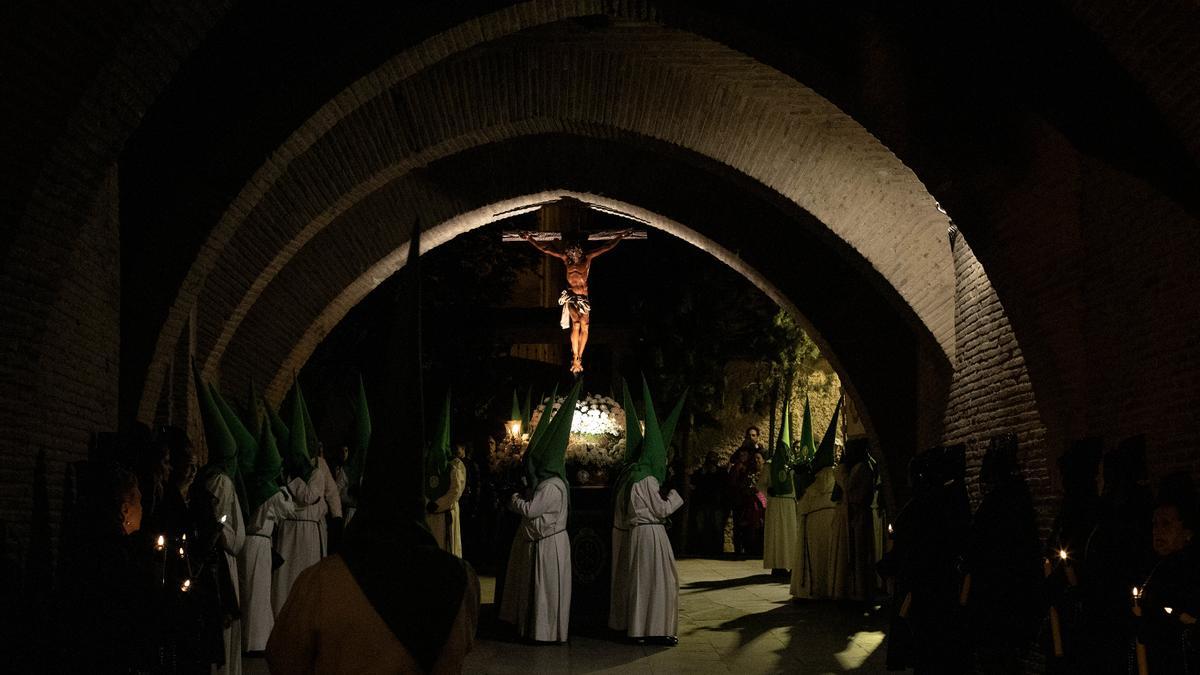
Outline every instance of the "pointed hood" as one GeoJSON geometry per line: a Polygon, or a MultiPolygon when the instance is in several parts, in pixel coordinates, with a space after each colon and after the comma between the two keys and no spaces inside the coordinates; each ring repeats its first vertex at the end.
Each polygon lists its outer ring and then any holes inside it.
{"type": "Polygon", "coordinates": [[[569,442],[575,409],[582,383],[581,378],[576,383],[557,412],[547,421],[548,408],[538,425],[536,443],[532,437],[526,452],[526,470],[532,486],[553,477],[559,477],[566,483],[565,457],[566,449],[569,442]]]}
{"type": "Polygon", "coordinates": [[[270,424],[264,424],[261,429],[258,444],[258,451],[253,473],[251,474],[246,486],[249,503],[249,512],[252,514],[279,490],[279,479],[283,461],[277,446],[270,424]]]}
{"type": "Polygon", "coordinates": [[[267,416],[266,425],[271,427],[277,446],[281,448],[287,448],[290,443],[290,435],[288,426],[283,420],[280,414],[290,414],[290,406],[287,405],[287,399],[277,412],[264,397],[262,403],[267,416]]]}
{"type": "MultiPolygon", "coordinates": [[[[649,476],[654,476],[661,485],[666,479],[668,442],[664,437],[663,426],[660,426],[648,385],[643,376],[643,397],[645,404],[645,425],[640,452],[632,468],[627,483],[631,485],[649,476]]],[[[675,409],[681,410],[682,399],[675,409]]],[[[673,413],[677,420],[678,412],[673,413]]]]}
{"type": "Polygon", "coordinates": [[[532,410],[531,405],[532,387],[528,387],[526,393],[523,405],[520,411],[520,418],[522,422],[522,428],[527,434],[530,426],[532,410]]]}
{"type": "Polygon", "coordinates": [[[243,482],[253,473],[258,449],[257,439],[250,433],[232,407],[223,397],[218,388],[210,386],[214,400],[224,419],[227,427],[234,438],[237,446],[237,468],[236,475],[242,477],[243,482]]]}
{"type": "Polygon", "coordinates": [[[828,427],[817,450],[812,463],[812,469],[814,473],[822,468],[834,466],[836,458],[835,447],[840,412],[842,407],[843,399],[839,398],[828,427]]]}
{"type": "Polygon", "coordinates": [[[625,413],[626,443],[624,456],[622,461],[625,468],[632,467],[636,462],[641,451],[642,439],[641,422],[636,414],[635,405],[626,382],[623,379],[622,384],[623,405],[625,413]]]}
{"type": "Polygon", "coordinates": [[[790,418],[790,396],[785,398],[782,414],[782,422],[779,436],[776,442],[770,465],[770,490],[771,496],[783,497],[795,494],[792,465],[794,461],[791,445],[790,418]]]}
{"type": "Polygon", "coordinates": [[[298,379],[295,379],[296,394],[301,403],[301,409],[303,413],[305,441],[309,457],[315,457],[320,444],[310,412],[307,402],[300,387],[298,379]]]}
{"type": "Polygon", "coordinates": [[[425,473],[426,477],[425,494],[427,499],[434,500],[445,494],[449,487],[450,472],[452,456],[450,423],[451,401],[450,392],[447,392],[436,430],[436,435],[426,449],[425,456],[425,473]]]}
{"type": "Polygon", "coordinates": [[[557,396],[557,383],[552,390],[551,395],[545,401],[543,411],[536,426],[530,432],[530,437],[526,448],[532,447],[539,438],[544,435],[549,426],[549,422],[553,414],[553,409],[557,396]]]}
{"type": "Polygon", "coordinates": [[[232,477],[237,472],[237,442],[230,431],[209,387],[204,382],[197,365],[193,362],[193,376],[208,453],[207,467],[217,468],[232,477]]]}
{"type": "Polygon", "coordinates": [[[803,413],[801,433],[799,441],[799,447],[792,449],[799,460],[811,462],[816,454],[816,445],[814,439],[813,425],[811,413],[810,401],[806,395],[803,413]]]}
{"type": "Polygon", "coordinates": [[[517,390],[514,388],[512,396],[511,410],[508,419],[511,420],[523,420],[523,415],[518,398],[517,390]]]}
{"type": "Polygon", "coordinates": [[[358,380],[357,394],[354,403],[354,424],[353,433],[350,443],[350,457],[347,472],[350,485],[353,489],[357,489],[360,484],[366,464],[366,458],[372,432],[371,418],[363,380],[360,373],[358,380]]]}
{"type": "Polygon", "coordinates": [[[289,475],[308,481],[312,473],[313,469],[305,431],[305,417],[303,401],[299,382],[295,379],[291,399],[289,444],[285,456],[285,466],[289,475]]]}
{"type": "Polygon", "coordinates": [[[424,454],[426,447],[424,404],[421,367],[421,325],[420,222],[413,223],[406,265],[400,272],[407,291],[388,329],[391,346],[383,399],[396,404],[395,410],[374,420],[362,481],[358,509],[347,527],[340,555],[371,605],[424,671],[432,671],[445,644],[467,586],[467,569],[460,559],[438,548],[425,523],[424,454]]]}

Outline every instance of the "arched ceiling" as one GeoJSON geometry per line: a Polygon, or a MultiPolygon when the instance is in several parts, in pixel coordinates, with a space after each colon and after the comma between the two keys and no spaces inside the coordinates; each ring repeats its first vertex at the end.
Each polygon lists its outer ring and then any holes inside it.
{"type": "MultiPolygon", "coordinates": [[[[849,382],[853,382],[864,408],[884,410],[875,421],[881,435],[900,444],[912,441],[905,436],[915,414],[911,388],[921,333],[892,287],[813,217],[764,186],[723,176],[716,162],[676,150],[647,148],[640,142],[559,134],[524,137],[469,150],[398,178],[349,209],[316,235],[266,287],[220,359],[221,380],[236,390],[250,377],[273,384],[271,393],[280,396],[288,375],[302,366],[312,350],[345,313],[402,261],[411,223],[418,217],[433,230],[426,236],[427,247],[489,221],[515,204],[542,201],[545,192],[599,193],[588,200],[621,202],[625,211],[643,209],[658,227],[695,243],[738,270],[809,321],[815,337],[849,382]],[[660,189],[660,177],[669,176],[690,187],[685,191],[660,189]]],[[[927,352],[937,352],[939,346],[926,336],[927,352]]]]}
{"type": "MultiPolygon", "coordinates": [[[[531,135],[553,133],[603,138],[619,136],[681,149],[710,159],[730,175],[747,176],[810,215],[849,246],[841,254],[859,258],[896,291],[895,295],[949,359],[953,351],[953,272],[945,236],[947,221],[915,176],[863,128],[801,84],[733,50],[695,35],[643,22],[623,22],[597,29],[560,21],[479,44],[489,33],[480,27],[456,29],[401,54],[324,106],[258,170],[210,233],[182,287],[160,337],[141,407],[143,418],[151,413],[165,364],[193,304],[199,308],[198,334],[207,372],[212,372],[264,291],[310,241],[355,204],[413,170],[478,146],[531,135]]],[[[687,190],[687,186],[664,184],[664,189],[687,190]]]]}

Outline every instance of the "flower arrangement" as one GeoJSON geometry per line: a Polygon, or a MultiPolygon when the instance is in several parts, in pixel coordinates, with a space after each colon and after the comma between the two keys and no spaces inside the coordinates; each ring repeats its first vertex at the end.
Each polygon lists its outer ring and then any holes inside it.
{"type": "MultiPolygon", "coordinates": [[[[566,462],[577,469],[569,473],[581,483],[594,482],[592,478],[602,483],[607,473],[607,469],[619,463],[624,454],[625,440],[625,414],[623,409],[611,396],[589,395],[577,401],[572,421],[571,434],[566,453],[566,462]]],[[[543,401],[532,414],[532,424],[535,428],[549,404],[552,412],[557,413],[566,398],[559,396],[553,402],[543,401]]]]}

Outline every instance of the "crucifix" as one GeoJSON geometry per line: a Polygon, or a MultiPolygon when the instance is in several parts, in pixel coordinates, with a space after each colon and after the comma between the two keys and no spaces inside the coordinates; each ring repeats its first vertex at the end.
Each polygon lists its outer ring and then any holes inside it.
{"type": "Polygon", "coordinates": [[[578,376],[583,370],[582,359],[588,338],[591,308],[589,297],[588,280],[592,263],[599,256],[612,250],[624,239],[646,239],[645,230],[628,229],[597,231],[566,238],[561,232],[518,231],[507,231],[502,234],[504,242],[526,241],[543,253],[562,261],[565,267],[568,288],[562,291],[557,303],[562,307],[560,322],[562,328],[571,330],[570,338],[572,353],[570,372],[578,376]],[[600,241],[599,245],[585,248],[582,241],[600,241]]]}

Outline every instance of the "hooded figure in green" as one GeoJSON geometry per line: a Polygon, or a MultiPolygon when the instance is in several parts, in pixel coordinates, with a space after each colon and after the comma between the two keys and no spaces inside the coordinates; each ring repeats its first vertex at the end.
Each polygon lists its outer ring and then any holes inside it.
{"type": "Polygon", "coordinates": [[[569,493],[565,472],[565,457],[581,383],[577,382],[557,412],[551,417],[553,397],[529,442],[525,456],[525,467],[530,487],[524,495],[512,494],[508,507],[523,518],[512,543],[500,611],[500,619],[515,625],[518,634],[523,638],[540,642],[562,643],[568,638],[572,575],[570,542],[567,532],[569,493]]]}
{"type": "Polygon", "coordinates": [[[280,611],[266,654],[273,672],[461,672],[464,656],[473,643],[479,608],[478,580],[468,563],[438,547],[426,525],[424,457],[426,446],[420,339],[420,223],[413,226],[406,265],[401,271],[402,311],[396,312],[389,328],[391,345],[380,400],[391,401],[397,407],[372,419],[369,450],[365,458],[357,510],[338,553],[324,559],[295,581],[297,590],[280,611]]]}
{"type": "Polygon", "coordinates": [[[244,507],[235,481],[238,477],[238,442],[230,429],[212,388],[205,383],[197,366],[193,363],[194,382],[208,450],[208,462],[193,482],[189,496],[193,505],[211,505],[211,511],[205,511],[197,525],[204,539],[211,530],[215,535],[216,548],[201,567],[208,574],[200,574],[195,582],[197,598],[216,598],[225,610],[223,635],[226,665],[231,673],[240,671],[242,648],[242,624],[236,603],[223,603],[221,598],[231,597],[236,601],[240,584],[238,558],[245,541],[244,507]]]}
{"type": "Polygon", "coordinates": [[[683,398],[660,427],[648,386],[643,379],[643,396],[645,403],[645,425],[639,452],[630,471],[617,487],[618,495],[614,516],[614,526],[621,525],[628,529],[628,541],[619,555],[614,554],[614,565],[619,568],[614,575],[609,627],[626,631],[631,638],[675,645],[678,625],[678,579],[672,547],[667,530],[670,516],[683,505],[683,500],[673,488],[664,494],[669,442],[682,407],[683,398]]]}
{"type": "Polygon", "coordinates": [[[279,480],[283,463],[270,424],[262,424],[259,429],[255,461],[246,474],[246,488],[249,498],[249,518],[247,522],[247,537],[239,559],[241,574],[241,606],[243,618],[243,643],[245,651],[263,651],[274,625],[274,612],[272,596],[273,566],[272,540],[278,524],[294,515],[295,506],[290,496],[280,485],[279,480]]]}
{"type": "Polygon", "coordinates": [[[764,525],[763,568],[772,570],[774,574],[784,575],[792,566],[798,534],[796,512],[796,499],[792,468],[795,458],[792,450],[790,416],[790,399],[785,399],[783,410],[781,429],[769,464],[770,478],[764,525]]]}
{"type": "Polygon", "coordinates": [[[441,549],[462,557],[460,510],[458,502],[466,487],[466,467],[461,458],[453,454],[451,444],[450,417],[451,405],[450,394],[447,393],[438,427],[438,435],[426,452],[426,488],[427,506],[426,523],[441,549]]]}
{"type": "Polygon", "coordinates": [[[849,528],[844,500],[840,500],[837,470],[834,466],[836,437],[841,407],[841,400],[835,408],[826,432],[811,462],[812,481],[797,502],[800,535],[792,568],[791,592],[794,597],[805,599],[842,599],[848,597],[850,580],[848,555],[849,543],[849,528]]]}

